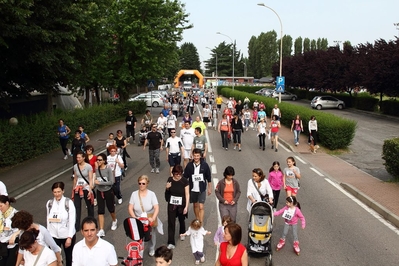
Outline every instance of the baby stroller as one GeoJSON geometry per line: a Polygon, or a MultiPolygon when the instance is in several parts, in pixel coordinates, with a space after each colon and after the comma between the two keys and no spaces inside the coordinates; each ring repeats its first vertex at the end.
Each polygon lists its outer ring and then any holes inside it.
{"type": "Polygon", "coordinates": [[[248,231],[248,244],[247,249],[248,253],[259,254],[266,256],[265,266],[272,265],[272,245],[271,247],[272,234],[273,218],[274,220],[272,206],[266,202],[260,201],[262,202],[255,202],[252,206],[250,212],[248,231]]]}
{"type": "Polygon", "coordinates": [[[147,136],[148,131],[147,130],[144,126],[143,129],[139,131],[139,135],[138,133],[139,137],[138,146],[144,145],[145,140],[147,136]]]}
{"type": "Polygon", "coordinates": [[[122,265],[129,266],[142,266],[144,265],[143,261],[144,241],[149,241],[151,238],[151,231],[152,229],[147,218],[140,218],[138,219],[130,217],[125,219],[123,223],[126,236],[133,240],[133,241],[127,244],[125,248],[128,252],[128,257],[119,257],[119,259],[122,259],[122,265]]]}

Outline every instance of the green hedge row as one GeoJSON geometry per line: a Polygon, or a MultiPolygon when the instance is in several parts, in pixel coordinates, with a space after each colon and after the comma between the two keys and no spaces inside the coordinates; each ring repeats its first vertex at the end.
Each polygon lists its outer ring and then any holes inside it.
{"type": "Polygon", "coordinates": [[[381,102],[380,111],[383,113],[388,115],[399,116],[399,101],[395,100],[386,100],[381,102]]]}
{"type": "MultiPolygon", "coordinates": [[[[354,121],[343,118],[327,113],[321,112],[317,112],[316,119],[318,123],[318,128],[319,142],[321,143],[326,147],[332,150],[347,148],[351,143],[355,134],[357,123],[354,121]]],[[[292,121],[298,113],[302,119],[305,133],[309,132],[308,127],[308,122],[311,116],[315,115],[315,111],[309,108],[291,104],[288,102],[281,102],[279,105],[282,115],[281,123],[287,127],[291,127],[292,121]]],[[[226,97],[234,97],[237,101],[239,100],[243,101],[247,96],[250,101],[250,106],[252,109],[252,104],[256,99],[259,102],[263,101],[266,106],[266,112],[269,117],[272,109],[277,102],[275,99],[269,97],[261,96],[242,91],[245,89],[237,88],[233,91],[230,87],[218,87],[218,93],[226,97]]]]}
{"type": "Polygon", "coordinates": [[[88,134],[97,130],[112,122],[123,119],[126,115],[128,110],[132,110],[134,114],[143,114],[147,105],[143,102],[129,102],[124,104],[106,104],[98,105],[83,109],[76,109],[72,111],[66,111],[56,110],[54,114],[50,115],[43,113],[30,116],[25,116],[17,117],[19,123],[14,126],[10,125],[8,120],[0,120],[0,147],[2,147],[2,155],[0,158],[0,167],[11,166],[49,152],[59,147],[59,140],[56,133],[59,119],[63,119],[73,133],[80,125],[84,125],[85,130],[88,134]]]}
{"type": "Polygon", "coordinates": [[[396,181],[399,181],[399,162],[398,158],[399,154],[399,138],[395,138],[393,139],[389,139],[384,141],[382,154],[383,156],[382,157],[385,161],[384,165],[388,173],[392,175],[396,181]]]}

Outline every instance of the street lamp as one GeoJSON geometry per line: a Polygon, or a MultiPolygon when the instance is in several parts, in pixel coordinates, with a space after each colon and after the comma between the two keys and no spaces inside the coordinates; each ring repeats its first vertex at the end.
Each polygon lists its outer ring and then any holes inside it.
{"type": "Polygon", "coordinates": [[[233,48],[233,54],[232,59],[233,57],[232,70],[232,76],[233,82],[232,89],[234,92],[234,82],[235,84],[234,77],[234,58],[235,50],[234,46],[235,46],[233,41],[232,38],[227,35],[226,35],[222,33],[218,32],[215,34],[219,34],[227,37],[231,40],[233,48]]]}
{"type": "Polygon", "coordinates": [[[244,62],[243,61],[244,67],[244,77],[248,76],[247,75],[247,64],[244,62]]]}
{"type": "MultiPolygon", "coordinates": [[[[262,6],[269,9],[273,12],[275,13],[279,20],[280,24],[280,30],[281,28],[280,34],[281,38],[280,39],[280,63],[279,72],[279,76],[282,77],[282,58],[283,40],[283,28],[281,20],[279,16],[275,10],[267,6],[263,3],[258,3],[259,6],[262,6]]],[[[281,91],[279,94],[279,103],[281,103],[281,91]]]]}
{"type": "MultiPolygon", "coordinates": [[[[216,52],[217,51],[214,52],[216,56],[216,72],[215,70],[216,74],[216,84],[218,84],[218,56],[216,52]]],[[[205,47],[208,49],[212,51],[212,49],[208,47],[205,47]]]]}

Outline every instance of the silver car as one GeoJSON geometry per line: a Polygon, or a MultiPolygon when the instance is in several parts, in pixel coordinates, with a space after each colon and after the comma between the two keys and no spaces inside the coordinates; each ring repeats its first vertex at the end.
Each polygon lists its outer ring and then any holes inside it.
{"type": "MultiPolygon", "coordinates": [[[[281,93],[281,100],[289,100],[296,101],[298,99],[297,95],[291,93],[287,91],[285,91],[281,93]]],[[[279,96],[279,92],[273,91],[273,92],[270,97],[271,97],[278,100],[279,96]]]]}
{"type": "Polygon", "coordinates": [[[128,101],[145,101],[147,106],[157,107],[159,106],[163,106],[164,102],[164,98],[159,94],[157,94],[153,93],[152,95],[148,93],[149,94],[140,94],[128,99],[128,101]]]}
{"type": "Polygon", "coordinates": [[[345,104],[343,101],[331,96],[316,96],[312,99],[311,103],[311,107],[316,109],[319,110],[323,109],[324,108],[334,108],[341,109],[345,108],[345,104]]]}

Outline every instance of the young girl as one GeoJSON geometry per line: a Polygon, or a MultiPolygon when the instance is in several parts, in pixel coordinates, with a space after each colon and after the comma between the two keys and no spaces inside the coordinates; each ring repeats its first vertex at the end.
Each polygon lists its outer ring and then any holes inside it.
{"type": "Polygon", "coordinates": [[[299,203],[297,201],[295,196],[291,196],[286,198],[286,206],[279,210],[274,212],[274,216],[278,216],[282,214],[282,216],[285,220],[285,223],[282,237],[277,245],[277,251],[281,249],[285,245],[285,241],[287,233],[288,233],[289,227],[292,227],[294,240],[293,245],[295,251],[298,256],[300,251],[297,231],[297,227],[298,219],[302,220],[301,221],[302,227],[303,230],[305,228],[306,224],[305,218],[301,212],[299,203]]]}
{"type": "Polygon", "coordinates": [[[203,251],[204,242],[203,241],[205,235],[207,235],[211,234],[211,232],[206,230],[202,227],[201,223],[198,219],[194,219],[191,223],[189,228],[184,234],[180,234],[181,237],[190,235],[190,243],[193,255],[194,255],[195,259],[195,264],[198,265],[200,261],[205,263],[205,257],[203,251]]]}
{"type": "Polygon", "coordinates": [[[232,222],[232,220],[230,216],[226,215],[222,217],[222,224],[217,230],[214,236],[214,240],[215,246],[217,246],[219,249],[220,243],[221,243],[226,241],[224,237],[224,229],[226,225],[232,222]]]}
{"type": "Polygon", "coordinates": [[[296,167],[296,163],[294,158],[292,157],[288,157],[287,160],[287,166],[289,166],[283,169],[284,177],[283,181],[286,192],[287,197],[294,196],[296,196],[299,188],[299,180],[301,177],[300,171],[298,167],[296,167]]]}
{"type": "Polygon", "coordinates": [[[254,104],[254,108],[252,114],[252,120],[253,126],[253,130],[256,130],[257,128],[258,116],[258,112],[256,107],[255,106],[255,102],[254,104]]]}
{"type": "Polygon", "coordinates": [[[268,180],[271,187],[273,191],[273,199],[274,197],[273,208],[275,212],[278,203],[280,191],[283,185],[283,182],[284,176],[281,170],[280,165],[278,161],[274,161],[271,168],[269,169],[269,173],[268,180]]]}

